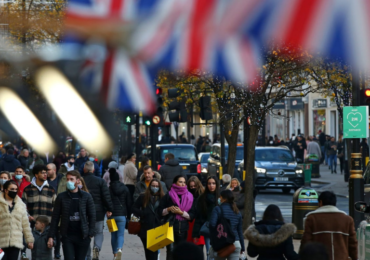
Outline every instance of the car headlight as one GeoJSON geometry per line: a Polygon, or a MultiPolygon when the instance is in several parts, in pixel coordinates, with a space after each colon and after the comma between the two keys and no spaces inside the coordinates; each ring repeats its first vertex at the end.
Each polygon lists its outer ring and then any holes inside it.
{"type": "Polygon", "coordinates": [[[201,172],[203,173],[207,173],[207,168],[203,168],[201,172]]]}
{"type": "Polygon", "coordinates": [[[303,174],[303,170],[297,170],[295,171],[298,176],[302,176],[303,174]]]}
{"type": "Polygon", "coordinates": [[[262,174],[266,173],[266,169],[260,168],[256,168],[256,172],[259,173],[264,173],[262,174]]]}

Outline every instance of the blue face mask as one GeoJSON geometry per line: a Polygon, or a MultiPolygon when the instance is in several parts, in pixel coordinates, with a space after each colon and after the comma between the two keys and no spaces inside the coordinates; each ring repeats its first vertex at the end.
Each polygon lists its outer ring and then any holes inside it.
{"type": "Polygon", "coordinates": [[[221,205],[222,203],[220,198],[218,198],[218,205],[221,205]]]}
{"type": "Polygon", "coordinates": [[[89,156],[89,161],[92,161],[92,163],[95,159],[96,158],[90,157],[89,156]]]}
{"type": "Polygon", "coordinates": [[[159,191],[159,187],[151,187],[151,190],[153,194],[155,194],[159,191]]]}
{"type": "Polygon", "coordinates": [[[75,183],[70,181],[68,181],[66,185],[67,189],[70,190],[74,190],[75,188],[75,183]]]}
{"type": "Polygon", "coordinates": [[[19,180],[23,178],[23,175],[19,174],[21,175],[15,175],[15,177],[18,181],[19,180]]]}

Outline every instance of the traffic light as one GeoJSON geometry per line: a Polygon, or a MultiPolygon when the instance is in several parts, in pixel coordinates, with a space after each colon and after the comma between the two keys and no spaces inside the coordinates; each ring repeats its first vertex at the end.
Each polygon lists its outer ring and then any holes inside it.
{"type": "Polygon", "coordinates": [[[124,120],[125,124],[129,125],[134,124],[135,120],[133,115],[131,114],[125,114],[124,116],[124,120]]]}
{"type": "Polygon", "coordinates": [[[211,97],[209,96],[202,96],[204,97],[200,97],[199,101],[200,111],[200,115],[201,119],[206,120],[210,120],[213,118],[212,114],[211,101],[211,97]]]}
{"type": "Polygon", "coordinates": [[[146,116],[142,119],[145,119],[143,120],[145,125],[150,126],[151,124],[151,118],[146,116]]]}
{"type": "Polygon", "coordinates": [[[179,89],[175,88],[173,89],[169,89],[168,92],[168,98],[173,100],[169,103],[168,107],[170,111],[169,114],[169,118],[171,122],[187,122],[188,113],[187,112],[186,108],[185,101],[178,101],[177,98],[179,97],[180,93],[179,89]]]}
{"type": "Polygon", "coordinates": [[[164,126],[164,120],[165,122],[163,111],[164,113],[163,103],[163,99],[162,92],[163,94],[162,88],[158,88],[156,89],[157,103],[157,110],[155,116],[158,116],[160,119],[159,123],[156,125],[160,126],[164,126]]]}
{"type": "Polygon", "coordinates": [[[362,91],[361,89],[361,93],[360,95],[361,101],[360,105],[363,106],[370,106],[370,89],[363,89],[362,91]]]}

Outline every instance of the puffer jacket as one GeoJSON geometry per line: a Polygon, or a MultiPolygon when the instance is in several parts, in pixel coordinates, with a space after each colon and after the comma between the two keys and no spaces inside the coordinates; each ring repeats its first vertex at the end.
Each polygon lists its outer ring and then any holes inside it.
{"type": "Polygon", "coordinates": [[[83,175],[84,179],[87,187],[94,201],[96,213],[96,221],[103,221],[104,219],[105,213],[108,211],[112,212],[113,210],[113,205],[110,194],[106,182],[101,178],[97,177],[92,173],[87,173],[83,175]]]}
{"type": "MultiPolygon", "coordinates": [[[[140,181],[136,184],[134,196],[133,194],[133,197],[134,200],[135,202],[140,195],[140,194],[144,193],[147,188],[147,187],[145,183],[145,177],[143,173],[140,178],[140,181]]],[[[158,172],[154,171],[153,170],[154,176],[155,178],[159,180],[163,190],[163,191],[165,195],[168,191],[164,182],[160,181],[161,180],[161,176],[158,172]]]]}
{"type": "Polygon", "coordinates": [[[258,255],[258,260],[295,260],[299,259],[297,254],[294,250],[292,235],[296,232],[296,228],[294,224],[285,224],[279,221],[260,221],[252,225],[246,230],[244,234],[248,240],[249,244],[247,250],[249,257],[257,257],[258,255]]]}
{"type": "MultiPolygon", "coordinates": [[[[178,160],[174,159],[170,159],[172,160],[168,160],[159,170],[159,174],[161,175],[162,179],[162,180],[166,185],[168,190],[169,190],[173,182],[174,178],[178,175],[183,175],[183,170],[181,166],[179,164],[178,160]]],[[[185,179],[186,179],[186,175],[184,174],[185,179]]]]}
{"type": "MultiPolygon", "coordinates": [[[[53,212],[48,238],[52,238],[56,237],[59,221],[60,223],[60,233],[62,236],[66,236],[68,231],[68,225],[70,216],[69,212],[72,200],[72,198],[69,191],[66,191],[59,194],[56,199],[54,207],[53,212]]],[[[80,197],[79,202],[79,215],[80,215],[82,235],[81,238],[84,239],[88,237],[92,237],[95,235],[95,231],[96,215],[94,201],[90,194],[79,189],[78,193],[80,197]]]]}
{"type": "Polygon", "coordinates": [[[110,183],[110,185],[109,190],[113,205],[112,217],[119,216],[130,216],[131,208],[133,203],[132,200],[131,195],[128,189],[124,184],[119,181],[114,181],[110,183]]]}
{"type": "Polygon", "coordinates": [[[19,161],[13,156],[15,155],[6,154],[0,162],[0,171],[4,171],[15,172],[16,167],[20,166],[21,165],[19,161]]]}
{"type": "Polygon", "coordinates": [[[23,248],[23,234],[27,243],[33,243],[34,241],[27,214],[26,206],[17,195],[14,200],[15,204],[11,214],[6,201],[5,202],[4,194],[0,192],[0,225],[1,229],[0,242],[0,248],[15,247],[21,249],[23,248]]]}
{"type": "Polygon", "coordinates": [[[50,228],[51,227],[47,226],[42,234],[39,231],[33,230],[33,235],[35,240],[34,245],[34,247],[32,251],[32,259],[43,260],[51,260],[53,259],[52,254],[53,249],[48,247],[47,245],[48,241],[48,233],[50,228]]]}

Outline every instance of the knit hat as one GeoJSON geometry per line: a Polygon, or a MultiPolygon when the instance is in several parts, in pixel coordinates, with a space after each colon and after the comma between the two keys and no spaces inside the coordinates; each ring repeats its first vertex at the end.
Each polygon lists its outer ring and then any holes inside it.
{"type": "Polygon", "coordinates": [[[108,165],[108,169],[112,169],[111,168],[117,169],[118,167],[118,166],[117,162],[113,161],[111,161],[108,165]]]}
{"type": "Polygon", "coordinates": [[[111,182],[115,181],[119,181],[119,176],[115,169],[114,168],[110,168],[109,171],[110,180],[111,182]]]}

